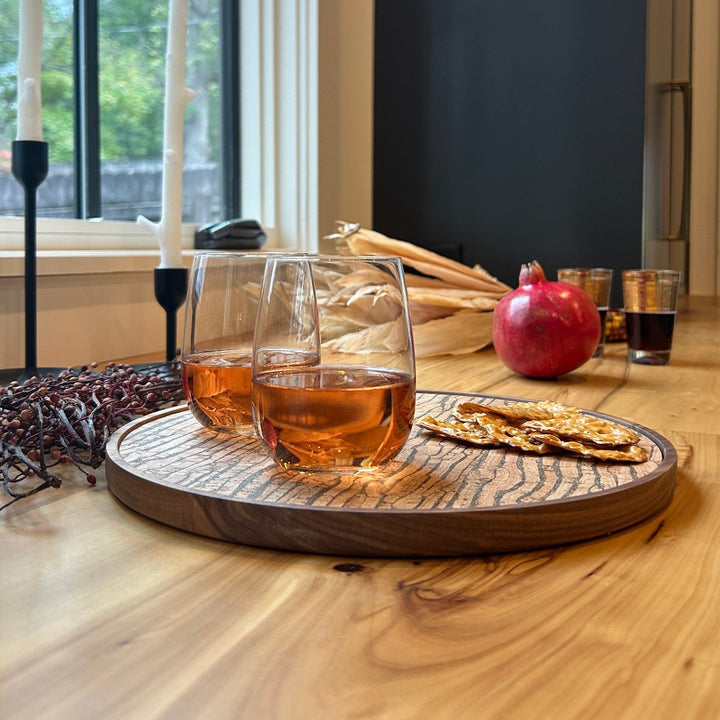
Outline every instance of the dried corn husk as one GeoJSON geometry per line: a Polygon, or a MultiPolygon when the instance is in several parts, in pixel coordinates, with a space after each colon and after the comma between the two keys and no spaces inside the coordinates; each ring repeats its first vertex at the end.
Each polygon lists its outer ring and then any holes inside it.
{"type": "Polygon", "coordinates": [[[420,288],[408,287],[408,295],[411,317],[414,324],[419,324],[433,318],[446,316],[461,310],[488,311],[492,312],[498,300],[473,291],[451,288],[420,288]]]}
{"type": "Polygon", "coordinates": [[[314,274],[317,296],[320,301],[320,311],[323,315],[323,340],[335,339],[371,326],[377,326],[392,322],[401,315],[403,298],[398,288],[387,282],[387,274],[371,266],[368,266],[346,275],[331,273],[325,269],[319,270],[314,274]]]}
{"type": "Polygon", "coordinates": [[[413,331],[416,357],[425,357],[448,354],[454,355],[474,352],[491,344],[492,340],[492,312],[458,311],[452,315],[413,326],[413,331]]]}
{"type": "MultiPolygon", "coordinates": [[[[338,233],[330,237],[336,240],[341,250],[357,255],[383,254],[400,257],[405,267],[415,269],[422,276],[406,270],[406,284],[417,357],[474,352],[492,343],[492,313],[497,301],[512,289],[495,278],[480,265],[470,267],[410,243],[390,238],[378,232],[362,228],[358,225],[339,222],[338,233]]],[[[363,331],[356,328],[347,338],[348,347],[359,348],[364,340],[363,331]]],[[[338,338],[338,347],[344,346],[345,338],[338,338]]]]}
{"type": "Polygon", "coordinates": [[[361,354],[369,352],[368,348],[373,348],[372,352],[377,352],[378,348],[387,350],[389,352],[397,352],[403,350],[407,344],[407,337],[406,326],[402,318],[397,318],[396,320],[380,324],[368,326],[322,343],[324,347],[343,353],[354,354],[361,354]]]}
{"type": "Polygon", "coordinates": [[[444,280],[450,287],[473,289],[484,292],[498,299],[512,289],[490,275],[485,269],[476,264],[473,268],[407,242],[389,238],[375,231],[361,228],[356,232],[345,238],[346,245],[354,255],[371,254],[380,254],[398,256],[402,258],[404,264],[426,275],[444,280]]]}

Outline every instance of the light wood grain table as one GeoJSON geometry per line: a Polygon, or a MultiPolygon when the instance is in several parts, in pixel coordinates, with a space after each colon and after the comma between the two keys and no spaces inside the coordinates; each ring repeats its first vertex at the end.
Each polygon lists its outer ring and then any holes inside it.
{"type": "Polygon", "coordinates": [[[490,349],[475,354],[418,361],[418,387],[543,399],[550,398],[631,420],[664,434],[678,450],[678,484],[672,504],[660,515],[609,538],[541,551],[460,559],[378,559],[300,555],[223,543],[167,528],[129,510],[108,492],[102,479],[93,489],[77,478],[13,505],[0,514],[0,716],[7,718],[142,718],[563,718],[720,718],[720,301],[693,297],[682,302],[670,366],[652,367],[626,364],[624,344],[606,346],[607,355],[556,381],[532,381],[508,372],[490,349]]]}

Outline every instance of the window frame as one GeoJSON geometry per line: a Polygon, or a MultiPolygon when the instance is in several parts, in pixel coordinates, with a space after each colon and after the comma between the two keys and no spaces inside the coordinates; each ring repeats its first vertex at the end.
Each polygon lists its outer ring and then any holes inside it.
{"type": "MultiPolygon", "coordinates": [[[[73,75],[75,91],[73,101],[76,120],[74,124],[75,218],[37,218],[37,252],[109,252],[148,251],[156,248],[155,236],[132,221],[111,221],[102,219],[100,172],[100,132],[98,38],[98,0],[73,0],[73,75]]],[[[222,131],[226,138],[220,159],[223,214],[228,218],[239,216],[241,199],[240,138],[240,96],[238,50],[240,43],[239,10],[237,0],[219,0],[221,73],[222,131]]],[[[20,216],[3,216],[0,226],[0,253],[14,253],[24,251],[24,218],[20,216]]],[[[193,248],[195,224],[184,224],[182,230],[183,248],[193,248]]],[[[6,269],[0,256],[0,274],[6,269]]]]}
{"type": "MultiPolygon", "coordinates": [[[[239,0],[238,14],[232,15],[233,0],[222,0],[228,22],[237,23],[239,44],[238,62],[228,60],[223,75],[236,91],[237,120],[230,112],[224,118],[224,131],[231,142],[227,143],[222,162],[242,161],[234,182],[239,186],[242,217],[256,219],[262,224],[268,238],[266,249],[281,248],[318,251],[318,0],[239,0]]],[[[38,274],[52,274],[60,257],[76,257],[78,273],[86,266],[91,272],[98,262],[88,260],[102,253],[120,259],[112,267],[115,272],[123,271],[133,253],[137,257],[159,255],[154,235],[132,221],[112,221],[99,218],[77,219],[38,218],[37,225],[38,274]]],[[[24,250],[24,218],[4,217],[0,227],[0,276],[23,274],[17,271],[17,254],[24,250]]],[[[183,224],[182,245],[188,264],[194,245],[195,224],[183,224]]]]}
{"type": "Polygon", "coordinates": [[[101,196],[100,130],[98,34],[99,29],[97,0],[73,0],[73,36],[74,142],[75,217],[79,219],[102,217],[101,196]]]}

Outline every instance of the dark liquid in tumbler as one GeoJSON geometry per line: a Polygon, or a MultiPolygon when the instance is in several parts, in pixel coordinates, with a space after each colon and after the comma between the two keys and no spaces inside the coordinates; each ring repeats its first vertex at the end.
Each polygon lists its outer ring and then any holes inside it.
{"type": "Polygon", "coordinates": [[[671,348],[676,312],[625,312],[628,341],[628,347],[634,350],[655,351],[670,351],[671,348]]]}

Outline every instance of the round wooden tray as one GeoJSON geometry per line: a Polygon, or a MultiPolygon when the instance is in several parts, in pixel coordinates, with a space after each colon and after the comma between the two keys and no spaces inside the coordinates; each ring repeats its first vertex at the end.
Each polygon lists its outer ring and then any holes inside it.
{"type": "MultiPolygon", "coordinates": [[[[642,464],[615,464],[563,455],[538,456],[505,449],[473,447],[429,434],[416,426],[400,455],[379,473],[350,475],[306,474],[277,469],[254,436],[221,435],[201,427],[184,406],[151,414],[125,425],[110,438],[107,447],[107,478],[109,488],[121,502],[147,517],[196,534],[259,547],[336,555],[404,557],[453,556],[527,550],[599,537],[633,525],[661,511],[670,503],[675,487],[677,453],[668,440],[650,429],[613,418],[638,432],[650,458],[642,464]]],[[[513,398],[439,393],[417,393],[417,417],[430,413],[444,419],[459,400],[503,402],[513,398]]]]}

